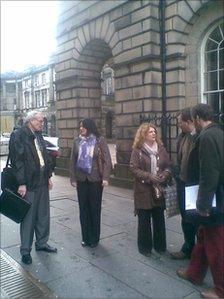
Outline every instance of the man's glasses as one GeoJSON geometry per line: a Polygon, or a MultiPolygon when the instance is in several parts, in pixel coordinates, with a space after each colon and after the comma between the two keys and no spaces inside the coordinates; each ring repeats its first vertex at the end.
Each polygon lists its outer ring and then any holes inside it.
{"type": "Polygon", "coordinates": [[[37,122],[42,123],[44,123],[44,120],[39,120],[36,118],[34,118],[37,122]]]}

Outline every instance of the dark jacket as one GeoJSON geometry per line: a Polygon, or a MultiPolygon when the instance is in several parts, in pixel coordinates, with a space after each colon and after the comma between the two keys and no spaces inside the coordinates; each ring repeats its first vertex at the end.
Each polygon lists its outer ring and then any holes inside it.
{"type": "Polygon", "coordinates": [[[88,174],[77,168],[76,165],[78,157],[79,149],[79,143],[80,139],[78,138],[75,139],[71,153],[70,164],[70,178],[71,182],[75,182],[79,181],[83,182],[87,179],[92,182],[98,182],[104,180],[110,181],[109,180],[112,165],[111,161],[111,158],[108,146],[104,138],[100,137],[97,141],[94,150],[92,165],[92,169],[90,174],[88,174]],[[101,157],[102,167],[102,176],[101,174],[99,162],[99,155],[100,151],[102,154],[102,159],[101,157]]]}
{"type": "MultiPolygon", "coordinates": [[[[38,187],[40,176],[40,164],[39,159],[34,142],[35,136],[29,128],[25,125],[12,132],[10,139],[9,146],[9,154],[13,171],[19,185],[26,185],[28,191],[33,191],[38,187]]],[[[51,175],[49,164],[48,156],[43,138],[41,132],[36,133],[36,135],[41,146],[41,150],[45,164],[44,171],[44,176],[46,180],[46,184],[48,184],[48,180],[51,175]]]]}
{"type": "Polygon", "coordinates": [[[198,184],[199,178],[199,168],[198,151],[197,142],[196,142],[198,135],[196,134],[192,135],[192,134],[181,133],[179,136],[177,144],[177,163],[176,174],[177,184],[179,180],[180,180],[186,184],[187,185],[198,184]]]}
{"type": "MultiPolygon", "coordinates": [[[[165,208],[165,204],[164,200],[159,200],[155,198],[151,181],[150,182],[151,168],[151,159],[149,153],[143,148],[139,149],[133,149],[131,156],[130,163],[130,169],[135,177],[134,186],[134,199],[135,209],[151,209],[155,207],[161,207],[165,208]]],[[[158,149],[158,158],[159,156],[158,162],[159,172],[166,171],[164,170],[170,171],[171,163],[168,155],[164,147],[165,146],[160,145],[158,149]]]]}
{"type": "Polygon", "coordinates": [[[197,203],[197,210],[204,212],[210,212],[211,216],[207,222],[207,226],[215,226],[224,224],[224,132],[220,129],[219,125],[212,123],[202,130],[199,136],[198,143],[199,141],[199,162],[200,166],[199,181],[199,189],[197,203]],[[216,194],[217,200],[217,208],[212,210],[212,201],[214,194],[216,194]]]}

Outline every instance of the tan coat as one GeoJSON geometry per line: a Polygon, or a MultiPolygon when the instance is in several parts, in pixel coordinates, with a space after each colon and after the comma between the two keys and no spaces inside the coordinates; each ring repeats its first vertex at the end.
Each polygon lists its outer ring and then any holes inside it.
{"type": "MultiPolygon", "coordinates": [[[[134,198],[135,210],[140,209],[151,209],[155,207],[164,207],[165,209],[165,204],[163,200],[155,199],[152,187],[152,183],[150,181],[151,163],[151,159],[149,153],[143,148],[141,149],[133,149],[131,156],[130,163],[130,168],[135,178],[134,185],[134,198]]],[[[165,146],[160,145],[158,149],[158,162],[159,172],[165,171],[165,170],[170,172],[170,168],[171,164],[169,157],[164,147],[165,146]]]]}
{"type": "Polygon", "coordinates": [[[89,174],[84,173],[82,170],[76,168],[76,165],[78,157],[79,147],[79,138],[75,138],[71,154],[70,163],[70,178],[71,182],[84,181],[87,179],[92,182],[96,182],[100,181],[105,180],[109,181],[109,178],[111,170],[111,158],[108,146],[105,139],[101,136],[98,141],[96,143],[94,150],[93,158],[92,167],[91,173],[89,174]],[[102,164],[103,166],[102,177],[101,177],[99,169],[98,155],[99,151],[99,146],[102,153],[104,162],[102,164]]]}

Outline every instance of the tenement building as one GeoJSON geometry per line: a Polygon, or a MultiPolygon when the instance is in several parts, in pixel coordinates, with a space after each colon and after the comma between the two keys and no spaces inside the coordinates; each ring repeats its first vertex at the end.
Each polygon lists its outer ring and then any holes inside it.
{"type": "Polygon", "coordinates": [[[57,122],[62,156],[58,164],[58,172],[67,173],[69,159],[73,137],[78,134],[79,121],[85,117],[94,118],[106,137],[106,131],[116,141],[117,157],[117,163],[114,169],[114,176],[125,183],[129,176],[128,166],[134,134],[141,121],[154,113],[166,120],[156,124],[160,127],[164,143],[168,146],[172,155],[175,144],[176,130],[167,126],[167,115],[175,114],[180,109],[201,102],[212,104],[217,114],[223,112],[224,70],[224,29],[223,22],[224,12],[223,1],[209,0],[177,0],[99,1],[61,1],[57,33],[58,42],[55,68],[56,73],[57,113],[57,122]],[[110,69],[111,75],[114,79],[113,94],[109,94],[105,97],[102,85],[102,72],[106,78],[110,69]]]}
{"type": "Polygon", "coordinates": [[[54,64],[52,63],[40,66],[34,66],[20,73],[12,72],[14,73],[7,73],[1,74],[1,132],[12,132],[13,128],[22,124],[24,116],[27,112],[35,109],[43,112],[45,116],[44,133],[55,137],[57,133],[56,125],[55,90],[54,83],[55,77],[54,64]]]}
{"type": "Polygon", "coordinates": [[[17,111],[17,106],[18,102],[20,102],[22,98],[22,84],[21,80],[16,72],[9,72],[1,75],[0,96],[0,111],[1,117],[0,128],[0,132],[3,133],[8,132],[6,133],[12,132],[16,122],[17,114],[14,112],[17,111]]]}

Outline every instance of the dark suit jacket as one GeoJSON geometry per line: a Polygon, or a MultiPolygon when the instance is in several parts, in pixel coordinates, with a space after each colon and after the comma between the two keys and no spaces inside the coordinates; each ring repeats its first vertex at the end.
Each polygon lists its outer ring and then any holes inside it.
{"type": "Polygon", "coordinates": [[[220,129],[219,125],[212,123],[202,130],[199,136],[199,162],[200,166],[199,181],[199,189],[197,203],[197,209],[200,211],[208,211],[212,213],[212,215],[209,219],[207,225],[215,226],[224,224],[224,132],[220,129]],[[216,194],[217,200],[217,208],[212,210],[212,201],[214,194],[216,194]]]}
{"type": "MultiPolygon", "coordinates": [[[[40,164],[39,159],[34,142],[35,136],[29,128],[25,125],[12,132],[10,139],[9,146],[9,154],[12,166],[14,171],[14,175],[16,178],[19,185],[26,185],[28,191],[33,191],[38,187],[40,176],[40,164]]],[[[51,175],[51,172],[49,164],[48,156],[43,138],[41,132],[37,133],[38,143],[39,141],[40,145],[43,157],[45,164],[44,173],[46,184],[48,184],[48,179],[51,175]]]]}

